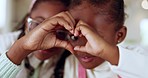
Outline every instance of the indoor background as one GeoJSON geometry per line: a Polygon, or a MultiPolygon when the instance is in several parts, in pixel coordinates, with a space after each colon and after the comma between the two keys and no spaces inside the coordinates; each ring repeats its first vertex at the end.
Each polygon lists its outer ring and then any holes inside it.
{"type": "MultiPolygon", "coordinates": [[[[126,16],[125,26],[127,26],[128,30],[127,36],[124,42],[124,44],[140,45],[148,48],[147,45],[148,47],[148,0],[124,0],[125,2],[125,10],[127,15],[126,16]]],[[[24,17],[28,10],[31,0],[0,0],[0,34],[2,34],[10,32],[14,30],[14,29],[21,20],[24,17]]]]}

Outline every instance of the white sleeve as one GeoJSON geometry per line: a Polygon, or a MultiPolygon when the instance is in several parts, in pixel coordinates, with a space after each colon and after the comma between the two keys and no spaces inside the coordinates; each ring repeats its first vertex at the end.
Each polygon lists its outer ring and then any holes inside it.
{"type": "Polygon", "coordinates": [[[147,68],[148,64],[148,56],[147,52],[140,48],[136,47],[137,48],[129,47],[131,48],[119,46],[118,45],[119,49],[119,61],[118,66],[112,65],[111,66],[112,71],[113,71],[118,74],[121,78],[148,78],[148,66],[147,68]]]}
{"type": "Polygon", "coordinates": [[[0,78],[15,78],[17,74],[20,70],[20,66],[18,66],[14,64],[10,61],[6,55],[6,53],[2,53],[4,54],[0,55],[0,78]]]}

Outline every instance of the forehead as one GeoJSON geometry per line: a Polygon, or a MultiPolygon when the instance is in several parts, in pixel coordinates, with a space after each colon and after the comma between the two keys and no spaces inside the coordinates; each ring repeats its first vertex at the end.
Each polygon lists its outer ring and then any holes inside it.
{"type": "Polygon", "coordinates": [[[74,7],[69,9],[69,11],[76,21],[77,20],[81,20],[85,22],[91,26],[95,26],[93,27],[97,28],[101,25],[102,26],[104,26],[108,24],[108,21],[106,19],[108,15],[102,13],[101,15],[102,10],[97,8],[98,7],[95,7],[87,3],[82,3],[81,5],[77,6],[74,7]]]}
{"type": "Polygon", "coordinates": [[[47,18],[52,16],[60,12],[65,10],[65,7],[62,3],[58,2],[41,2],[41,4],[40,2],[34,10],[32,10],[32,12],[30,14],[31,17],[40,17],[47,18]]]}

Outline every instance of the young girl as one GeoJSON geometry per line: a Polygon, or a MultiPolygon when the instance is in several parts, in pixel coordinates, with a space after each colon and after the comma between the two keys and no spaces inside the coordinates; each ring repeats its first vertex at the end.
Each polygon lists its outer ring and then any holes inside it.
{"type": "Polygon", "coordinates": [[[122,0],[71,0],[73,1],[71,4],[69,11],[73,18],[78,22],[75,29],[73,34],[79,38],[75,41],[71,42],[74,47],[75,52],[73,54],[76,56],[71,56],[67,59],[65,67],[65,78],[148,78],[148,70],[146,67],[148,64],[147,56],[148,58],[148,56],[144,50],[139,48],[131,48],[127,47],[117,46],[117,44],[123,41],[126,35],[126,28],[127,27],[123,26],[124,22],[124,1],[122,0]]]}
{"type": "MultiPolygon", "coordinates": [[[[61,47],[67,49],[73,53],[78,59],[80,61],[79,65],[76,58],[72,56],[67,60],[65,68],[66,72],[65,73],[65,78],[78,78],[76,77],[83,78],[99,78],[97,77],[106,78],[121,78],[119,77],[126,78],[147,78],[147,69],[143,68],[147,65],[148,61],[143,58],[147,58],[145,55],[137,53],[136,54],[137,50],[132,50],[135,53],[132,54],[128,54],[133,52],[128,52],[129,50],[119,47],[119,51],[118,52],[118,47],[116,45],[121,42],[124,38],[126,34],[126,27],[123,26],[124,18],[123,0],[83,0],[81,1],[77,0],[73,0],[71,5],[70,8],[69,12],[63,12],[56,15],[52,17],[47,19],[38,26],[29,32],[23,37],[21,38],[17,41],[15,43],[7,53],[6,52],[7,56],[4,54],[1,56],[5,58],[8,57],[13,63],[18,64],[20,64],[25,57],[33,51],[39,50],[43,50],[55,47],[61,47]],[[68,41],[62,40],[58,38],[55,34],[56,28],[60,26],[60,27],[64,27],[64,28],[72,34],[75,36],[69,36],[71,37],[70,42],[68,41]],[[136,60],[137,61],[135,62],[133,60],[134,66],[137,68],[133,68],[133,67],[124,56],[129,56],[127,55],[131,55],[131,57],[137,56],[141,58],[143,61],[128,57],[128,59],[136,60]],[[119,53],[122,53],[126,55],[120,55],[119,57],[119,53]],[[121,60],[122,58],[128,62],[126,62],[121,60]],[[83,67],[84,67],[88,69],[89,70],[85,70],[83,67]],[[111,63],[111,67],[110,67],[108,63],[111,63]],[[112,67],[116,67],[115,68],[112,69],[110,68],[112,67]],[[113,73],[113,70],[117,71],[113,73]],[[138,69],[140,72],[137,73],[138,69]],[[109,62],[104,62],[106,60],[109,62]],[[145,61],[147,63],[142,63],[145,61]],[[142,64],[137,63],[136,62],[139,62],[142,64]],[[82,68],[81,63],[83,66],[82,68]],[[76,52],[73,51],[75,50],[76,52]],[[92,54],[87,54],[90,53],[92,54]],[[121,67],[124,66],[126,67],[121,67]]],[[[10,61],[7,60],[9,59],[3,59],[6,60],[10,65],[10,61]]],[[[12,65],[8,66],[11,68],[12,65]]],[[[0,62],[4,63],[3,61],[0,62]]],[[[15,66],[14,69],[16,69],[15,66]]]]}
{"type": "MultiPolygon", "coordinates": [[[[64,60],[69,54],[70,53],[63,50],[65,49],[61,48],[54,48],[56,47],[48,49],[40,50],[39,49],[35,51],[27,57],[25,57],[25,60],[23,64],[22,62],[21,70],[17,69],[15,69],[19,67],[15,65],[8,60],[5,60],[8,58],[4,56],[6,55],[4,54],[1,55],[0,59],[2,65],[0,65],[0,77],[5,78],[11,78],[16,76],[16,78],[51,78],[55,77],[58,78],[62,78],[63,76],[63,70],[60,68],[65,68],[61,66],[65,65],[64,64],[64,60]],[[4,70],[1,68],[5,68],[6,66],[6,69],[4,70]],[[18,71],[18,75],[17,73],[18,71]],[[8,63],[9,62],[11,63],[8,63]],[[60,63],[57,63],[58,62],[60,63]],[[7,72],[9,73],[6,73],[7,72]]],[[[66,6],[67,6],[69,2],[65,0],[37,0],[35,2],[30,10],[29,16],[26,18],[26,22],[28,23],[24,23],[23,27],[25,28],[25,31],[22,32],[20,36],[20,39],[22,35],[23,37],[23,34],[27,34],[33,30],[38,24],[42,23],[45,19],[50,17],[56,14],[65,10],[66,10],[66,6]]],[[[11,58],[14,58],[20,55],[18,55],[14,52],[13,54],[16,55],[11,58]]],[[[21,56],[20,57],[16,59],[19,60],[21,56]]],[[[30,44],[33,42],[29,42],[30,44]]],[[[17,46],[18,47],[21,45],[17,46]]],[[[50,38],[49,39],[50,41],[50,38]]]]}

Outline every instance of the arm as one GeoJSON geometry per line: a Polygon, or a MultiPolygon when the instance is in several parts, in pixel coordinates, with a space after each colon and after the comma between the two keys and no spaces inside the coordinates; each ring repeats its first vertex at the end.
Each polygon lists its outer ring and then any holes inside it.
{"type": "Polygon", "coordinates": [[[9,60],[6,55],[6,53],[5,53],[1,55],[0,58],[0,78],[15,78],[17,74],[20,70],[20,67],[16,65],[9,60]]]}

